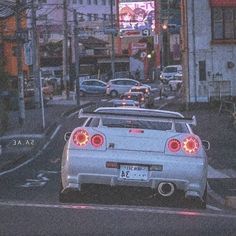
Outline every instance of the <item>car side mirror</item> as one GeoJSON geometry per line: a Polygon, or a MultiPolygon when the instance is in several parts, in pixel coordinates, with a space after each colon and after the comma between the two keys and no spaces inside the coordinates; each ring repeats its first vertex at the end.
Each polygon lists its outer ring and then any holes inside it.
{"type": "Polygon", "coordinates": [[[68,142],[66,141],[68,141],[70,137],[72,132],[66,132],[64,135],[64,141],[68,142]]]}
{"type": "Polygon", "coordinates": [[[205,140],[202,140],[202,144],[204,148],[206,151],[210,150],[210,142],[205,140]]]}

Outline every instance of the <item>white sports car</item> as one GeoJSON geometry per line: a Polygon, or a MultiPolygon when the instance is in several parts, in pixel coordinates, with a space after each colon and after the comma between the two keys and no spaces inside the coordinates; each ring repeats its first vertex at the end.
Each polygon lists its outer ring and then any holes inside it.
{"type": "Polygon", "coordinates": [[[155,110],[132,107],[101,107],[92,112],[86,113],[81,110],[78,117],[87,118],[84,124],[80,127],[75,128],[68,139],[63,152],[61,170],[61,182],[60,201],[69,201],[71,192],[75,190],[82,191],[85,184],[100,184],[112,186],[128,186],[147,187],[156,190],[157,194],[167,198],[175,194],[177,190],[183,191],[186,198],[190,199],[200,207],[206,208],[207,184],[207,157],[203,146],[204,142],[196,135],[192,131],[190,124],[196,124],[196,117],[188,118],[184,118],[180,113],[161,110],[155,110]]]}

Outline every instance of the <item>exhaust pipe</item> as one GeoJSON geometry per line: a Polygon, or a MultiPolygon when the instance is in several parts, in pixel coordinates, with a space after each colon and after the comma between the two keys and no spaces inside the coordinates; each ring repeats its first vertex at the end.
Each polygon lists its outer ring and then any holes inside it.
{"type": "Polygon", "coordinates": [[[174,184],[173,184],[169,182],[161,182],[158,186],[158,193],[162,196],[166,197],[170,197],[172,194],[173,196],[173,194],[175,190],[174,184]]]}

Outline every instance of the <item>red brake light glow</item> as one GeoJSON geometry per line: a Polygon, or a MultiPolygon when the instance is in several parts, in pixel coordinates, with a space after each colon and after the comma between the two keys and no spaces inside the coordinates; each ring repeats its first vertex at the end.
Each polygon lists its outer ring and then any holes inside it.
{"type": "Polygon", "coordinates": [[[104,142],[104,140],[103,136],[99,134],[95,134],[91,139],[91,142],[93,146],[97,148],[101,146],[104,142]]]}
{"type": "Polygon", "coordinates": [[[198,149],[199,151],[199,144],[198,140],[194,137],[189,137],[183,140],[183,149],[186,153],[190,154],[194,154],[197,153],[198,149]]]}
{"type": "Polygon", "coordinates": [[[168,143],[168,147],[170,151],[174,152],[178,152],[180,150],[181,146],[181,144],[179,140],[175,139],[171,139],[168,143]]]}
{"type": "Polygon", "coordinates": [[[74,134],[73,137],[73,141],[76,145],[81,146],[83,146],[87,144],[89,140],[89,135],[87,131],[83,129],[79,129],[81,130],[77,130],[74,134]]]}

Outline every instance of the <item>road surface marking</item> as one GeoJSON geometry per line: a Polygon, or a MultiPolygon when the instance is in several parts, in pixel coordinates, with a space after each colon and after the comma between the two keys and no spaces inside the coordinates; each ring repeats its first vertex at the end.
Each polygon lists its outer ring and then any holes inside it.
{"type": "Polygon", "coordinates": [[[53,139],[59,130],[62,126],[63,125],[58,125],[57,127],[51,136],[50,139],[51,141],[53,139]]]}
{"type": "Polygon", "coordinates": [[[214,179],[217,178],[217,179],[222,178],[231,178],[231,177],[218,170],[215,169],[209,165],[208,166],[208,176],[206,177],[214,179]]]}
{"type": "Polygon", "coordinates": [[[207,209],[218,211],[222,211],[222,209],[209,205],[205,206],[207,207],[207,209]]]}
{"type": "Polygon", "coordinates": [[[236,215],[232,214],[214,213],[212,213],[204,212],[204,210],[200,211],[196,211],[184,209],[174,210],[169,209],[165,209],[146,207],[140,207],[118,206],[112,206],[108,205],[106,206],[102,205],[84,204],[49,204],[33,203],[11,202],[7,201],[7,202],[0,201],[0,206],[19,207],[25,207],[46,208],[66,209],[79,210],[84,210],[105,211],[113,211],[134,212],[139,212],[146,213],[159,214],[178,215],[186,217],[205,217],[220,218],[218,217],[225,218],[229,218],[236,219],[236,215]]]}

